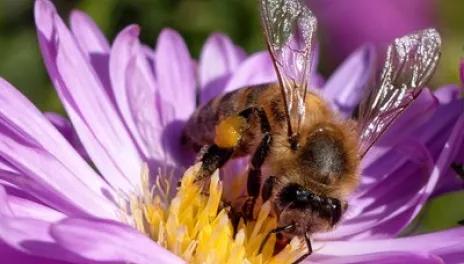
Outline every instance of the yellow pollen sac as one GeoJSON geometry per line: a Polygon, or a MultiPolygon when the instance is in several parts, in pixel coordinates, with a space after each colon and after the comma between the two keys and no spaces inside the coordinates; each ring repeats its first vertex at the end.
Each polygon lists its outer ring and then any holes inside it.
{"type": "Polygon", "coordinates": [[[232,148],[238,145],[241,138],[242,134],[246,127],[246,119],[240,116],[232,116],[226,118],[219,123],[216,127],[215,144],[223,148],[232,148]]]}
{"type": "MultiPolygon", "coordinates": [[[[241,219],[235,231],[227,211],[222,202],[224,189],[217,172],[212,175],[209,187],[209,195],[205,195],[203,190],[195,181],[195,176],[199,171],[201,164],[197,164],[185,172],[180,185],[175,195],[168,200],[163,198],[167,197],[159,187],[164,184],[158,184],[153,188],[148,188],[148,184],[143,184],[145,189],[143,193],[131,200],[129,213],[133,218],[128,222],[162,246],[181,257],[188,263],[210,263],[241,264],[245,263],[256,264],[277,264],[292,263],[306,252],[305,243],[296,237],[286,247],[277,254],[273,253],[276,239],[273,234],[263,248],[262,252],[259,252],[259,248],[266,235],[277,226],[277,218],[271,213],[271,203],[265,203],[259,208],[256,221],[245,221],[241,219]]],[[[147,181],[149,172],[145,170],[142,180],[147,181]]]]}

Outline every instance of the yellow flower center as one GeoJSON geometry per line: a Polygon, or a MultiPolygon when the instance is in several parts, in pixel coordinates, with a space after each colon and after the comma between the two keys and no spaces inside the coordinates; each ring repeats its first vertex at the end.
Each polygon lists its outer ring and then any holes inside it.
{"type": "MultiPolygon", "coordinates": [[[[259,210],[256,221],[246,221],[240,220],[236,234],[226,209],[221,204],[223,188],[217,172],[212,176],[209,187],[209,195],[202,194],[201,187],[196,184],[194,179],[201,165],[197,164],[186,171],[180,185],[173,199],[167,199],[168,187],[165,182],[163,192],[158,193],[148,187],[148,169],[144,170],[143,181],[145,190],[142,195],[132,200],[130,204],[133,225],[140,231],[145,233],[162,246],[181,257],[189,263],[283,263],[292,263],[305,253],[305,246],[299,239],[295,238],[282,250],[278,254],[274,254],[275,237],[273,234],[263,248],[262,252],[259,252],[259,248],[266,235],[276,227],[277,220],[271,213],[271,207],[269,203],[263,204],[259,210]]],[[[157,187],[163,185],[158,182],[157,187]]]]}

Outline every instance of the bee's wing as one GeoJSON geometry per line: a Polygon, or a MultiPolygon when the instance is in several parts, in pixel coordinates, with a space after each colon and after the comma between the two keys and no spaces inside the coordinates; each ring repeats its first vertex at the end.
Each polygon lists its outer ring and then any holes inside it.
{"type": "Polygon", "coordinates": [[[317,22],[316,18],[306,5],[300,0],[260,0],[261,17],[268,48],[272,58],[278,77],[286,106],[289,134],[290,135],[297,133],[300,125],[303,121],[305,112],[305,97],[308,84],[311,65],[313,40],[316,30],[317,22]]]}
{"type": "Polygon", "coordinates": [[[379,137],[401,113],[419,94],[426,83],[431,77],[438,63],[440,55],[441,39],[439,33],[434,29],[427,29],[396,39],[388,48],[385,64],[381,75],[381,79],[377,89],[373,90],[367,98],[361,103],[359,113],[359,125],[361,133],[361,138],[360,155],[363,156],[375,142],[379,137]]]}

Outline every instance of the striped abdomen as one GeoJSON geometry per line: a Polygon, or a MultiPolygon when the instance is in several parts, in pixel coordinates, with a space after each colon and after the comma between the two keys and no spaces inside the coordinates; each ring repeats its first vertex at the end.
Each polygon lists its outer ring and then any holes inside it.
{"type": "MultiPolygon", "coordinates": [[[[254,86],[239,89],[214,98],[207,103],[196,110],[188,121],[184,129],[183,138],[184,143],[191,146],[196,150],[201,146],[213,144],[215,136],[215,129],[217,124],[226,117],[237,114],[241,111],[250,107],[258,107],[263,108],[270,120],[272,130],[285,124],[285,114],[282,102],[280,88],[274,84],[266,84],[262,85],[254,86]]],[[[257,122],[250,122],[251,127],[247,132],[247,143],[253,145],[254,139],[260,131],[257,122]]],[[[241,152],[247,152],[246,150],[241,152]]]]}

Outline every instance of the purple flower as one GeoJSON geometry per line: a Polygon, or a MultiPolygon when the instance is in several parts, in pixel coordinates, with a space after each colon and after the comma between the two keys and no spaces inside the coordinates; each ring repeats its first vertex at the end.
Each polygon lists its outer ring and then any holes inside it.
{"type": "Polygon", "coordinates": [[[408,1],[394,0],[381,0],[375,1],[363,0],[341,1],[328,0],[324,1],[314,0],[308,0],[312,8],[315,12],[324,31],[326,44],[328,45],[328,54],[335,57],[339,60],[344,58],[359,46],[367,42],[376,44],[376,46],[383,48],[395,38],[417,30],[427,28],[435,25],[436,12],[437,8],[437,1],[429,0],[412,0],[408,1]]]}
{"type": "MultiPolygon", "coordinates": [[[[195,107],[196,87],[199,87],[200,101],[204,102],[218,93],[249,85],[276,80],[268,54],[263,52],[248,56],[225,36],[216,33],[207,40],[197,63],[191,58],[181,37],[173,30],[163,30],[154,50],[138,42],[138,26],[130,26],[120,32],[111,46],[89,17],[79,11],[71,14],[71,31],[67,28],[48,0],[36,0],[35,16],[40,46],[49,75],[68,114],[70,122],[55,115],[44,115],[4,79],[0,82],[0,261],[14,263],[182,263],[181,259],[158,244],[140,230],[137,203],[133,198],[146,199],[148,178],[188,164],[188,155],[178,146],[180,129],[195,107]]],[[[315,235],[313,246],[315,253],[306,260],[329,263],[406,262],[439,262],[456,263],[464,260],[464,227],[430,234],[397,238],[399,234],[414,218],[427,200],[434,192],[450,190],[447,184],[452,176],[448,166],[463,154],[464,104],[457,87],[445,87],[434,93],[426,89],[375,146],[363,161],[361,185],[350,201],[350,208],[340,225],[333,232],[315,235]]],[[[351,55],[325,83],[318,77],[313,84],[342,115],[349,116],[357,104],[372,67],[374,55],[371,47],[363,47],[351,55]]],[[[142,214],[155,214],[151,207],[145,207],[142,214]]]]}

